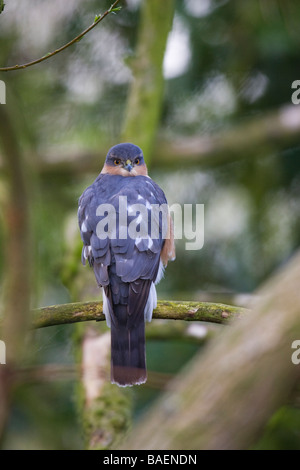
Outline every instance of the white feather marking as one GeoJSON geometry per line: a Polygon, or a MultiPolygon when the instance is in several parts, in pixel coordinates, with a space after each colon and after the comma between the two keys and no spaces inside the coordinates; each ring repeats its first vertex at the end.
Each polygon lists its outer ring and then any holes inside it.
{"type": "Polygon", "coordinates": [[[140,224],[142,221],[142,216],[140,213],[136,220],[136,224],[140,224]]]}
{"type": "Polygon", "coordinates": [[[153,241],[149,235],[148,236],[148,249],[151,249],[153,245],[153,241]]]}
{"type": "Polygon", "coordinates": [[[163,264],[161,260],[160,259],[160,263],[157,276],[155,280],[155,284],[158,284],[160,282],[164,275],[164,271],[165,269],[163,264]]]}
{"type": "Polygon", "coordinates": [[[115,384],[122,388],[136,386],[134,385],[139,385],[144,384],[147,380],[147,378],[143,378],[145,379],[141,379],[140,381],[134,382],[134,384],[121,384],[113,379],[112,379],[111,383],[114,384],[115,384]]]}
{"type": "Polygon", "coordinates": [[[144,199],[139,193],[138,198],[138,200],[143,200],[144,199]]]}
{"type": "Polygon", "coordinates": [[[103,312],[106,318],[106,322],[108,327],[110,328],[111,326],[111,318],[109,306],[109,301],[105,293],[104,289],[102,289],[103,299],[103,312]]]}
{"type": "Polygon", "coordinates": [[[152,210],[152,205],[148,202],[150,201],[146,201],[146,208],[152,210]]]}
{"type": "Polygon", "coordinates": [[[85,246],[84,251],[84,258],[87,259],[88,259],[89,255],[92,253],[92,249],[90,245],[89,246],[85,246]]]}
{"type": "Polygon", "coordinates": [[[135,242],[136,247],[139,243],[141,243],[142,239],[141,237],[136,237],[135,242]]]}
{"type": "Polygon", "coordinates": [[[87,232],[87,227],[84,221],[81,226],[81,231],[83,232],[87,232]]]}
{"type": "Polygon", "coordinates": [[[157,307],[157,296],[156,289],[154,283],[151,283],[151,287],[150,288],[148,297],[146,305],[144,311],[144,315],[145,321],[151,322],[153,310],[157,307]]]}

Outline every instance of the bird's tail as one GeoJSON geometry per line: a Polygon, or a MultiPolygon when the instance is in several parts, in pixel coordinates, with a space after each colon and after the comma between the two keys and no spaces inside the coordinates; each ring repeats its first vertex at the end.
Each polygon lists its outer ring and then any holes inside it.
{"type": "Polygon", "coordinates": [[[134,326],[128,327],[127,305],[114,305],[114,317],[118,320],[111,323],[111,382],[123,386],[128,386],[145,383],[147,379],[146,364],[145,341],[145,329],[144,314],[140,315],[136,320],[134,326]]]}

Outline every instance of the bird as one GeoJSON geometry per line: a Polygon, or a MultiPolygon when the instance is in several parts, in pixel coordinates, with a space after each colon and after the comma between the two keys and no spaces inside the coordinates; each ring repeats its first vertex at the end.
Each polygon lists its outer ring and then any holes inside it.
{"type": "Polygon", "coordinates": [[[126,142],[115,145],[109,149],[101,172],[92,184],[84,190],[78,201],[78,223],[83,244],[81,259],[83,265],[87,263],[93,268],[97,285],[102,288],[103,304],[103,312],[111,332],[111,370],[110,379],[113,384],[123,387],[144,384],[147,380],[145,340],[145,322],[151,321],[153,311],[157,305],[156,285],[162,278],[168,262],[175,259],[174,227],[166,197],[159,185],[150,178],[141,148],[135,144],[126,142]]]}

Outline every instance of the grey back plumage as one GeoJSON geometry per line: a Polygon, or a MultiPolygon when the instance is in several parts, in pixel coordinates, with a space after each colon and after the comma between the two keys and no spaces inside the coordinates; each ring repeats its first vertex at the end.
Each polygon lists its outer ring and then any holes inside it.
{"type": "MultiPolygon", "coordinates": [[[[122,385],[144,382],[146,378],[144,323],[144,312],[151,288],[156,279],[160,263],[160,253],[164,244],[163,221],[163,214],[157,213],[153,214],[153,205],[159,206],[167,203],[164,193],[152,179],[146,176],[125,177],[117,175],[105,174],[100,174],[91,186],[86,189],[79,200],[78,219],[81,236],[83,242],[82,257],[83,264],[87,261],[94,271],[98,285],[103,287],[109,306],[112,341],[112,380],[122,385]],[[111,238],[99,237],[97,230],[98,224],[107,219],[107,211],[101,212],[98,207],[104,204],[110,204],[116,215],[116,225],[111,238]],[[127,206],[126,221],[122,222],[120,214],[120,197],[126,198],[127,206]],[[136,226],[137,236],[133,239],[128,232],[131,222],[139,220],[136,226]],[[133,210],[136,204],[143,205],[143,214],[133,210]],[[139,230],[143,230],[147,226],[147,236],[139,236],[139,230]],[[152,237],[153,232],[156,236],[152,237]]],[[[107,224],[104,228],[109,229],[107,224]]]]}

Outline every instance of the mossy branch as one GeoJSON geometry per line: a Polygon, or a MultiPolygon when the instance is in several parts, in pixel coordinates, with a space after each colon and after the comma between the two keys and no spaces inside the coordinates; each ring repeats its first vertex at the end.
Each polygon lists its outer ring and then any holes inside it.
{"type": "MultiPolygon", "coordinates": [[[[79,41],[96,26],[107,16],[111,13],[114,13],[119,10],[120,7],[116,7],[120,0],[116,0],[110,7],[107,11],[101,15],[95,17],[94,23],[92,24],[77,36],[67,43],[59,48],[53,51],[48,53],[40,58],[21,65],[17,65],[6,67],[0,68],[0,72],[5,72],[18,70],[26,68],[42,62],[56,55],[74,44],[79,41]]],[[[1,8],[1,3],[0,6],[1,8]]]]}
{"type": "MultiPolygon", "coordinates": [[[[159,301],[157,307],[153,313],[153,318],[158,319],[169,319],[191,321],[202,321],[216,323],[226,323],[232,319],[237,318],[246,314],[248,310],[244,308],[218,303],[188,301],[159,301]]],[[[57,305],[35,309],[32,312],[32,324],[33,328],[39,328],[56,325],[65,324],[95,320],[100,321],[106,320],[102,308],[102,302],[86,302],[72,303],[57,305]]]]}

